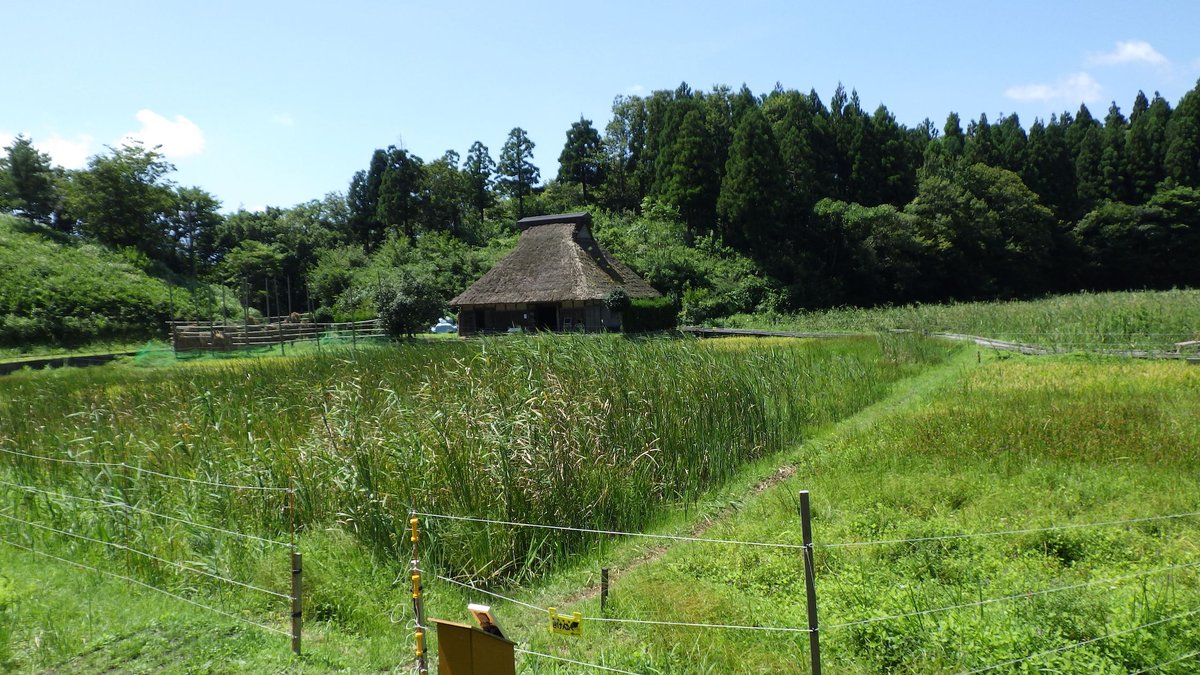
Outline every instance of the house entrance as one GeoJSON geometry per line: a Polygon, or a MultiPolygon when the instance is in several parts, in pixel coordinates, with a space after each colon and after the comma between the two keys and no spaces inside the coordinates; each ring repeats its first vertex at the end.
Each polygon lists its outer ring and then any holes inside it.
{"type": "Polygon", "coordinates": [[[558,329],[557,322],[558,316],[557,305],[552,304],[536,305],[534,311],[534,328],[537,330],[548,330],[552,331],[558,329]]]}

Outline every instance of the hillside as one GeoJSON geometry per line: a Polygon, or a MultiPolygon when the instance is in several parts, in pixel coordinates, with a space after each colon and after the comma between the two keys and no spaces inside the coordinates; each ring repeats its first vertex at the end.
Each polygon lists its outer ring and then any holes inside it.
{"type": "Polygon", "coordinates": [[[117,251],[95,243],[82,243],[35,223],[0,214],[0,347],[27,348],[35,344],[54,344],[68,346],[103,340],[137,340],[158,334],[168,317],[172,299],[182,311],[192,312],[189,290],[153,276],[151,263],[137,254],[117,251]]]}

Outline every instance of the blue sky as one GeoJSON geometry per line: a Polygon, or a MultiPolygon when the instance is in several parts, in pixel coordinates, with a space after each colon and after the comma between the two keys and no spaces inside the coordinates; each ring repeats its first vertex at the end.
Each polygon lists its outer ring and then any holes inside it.
{"type": "Polygon", "coordinates": [[[603,128],[614,96],[676,87],[682,80],[703,91],[719,83],[763,93],[775,85],[818,92],[827,103],[839,81],[858,91],[865,108],[885,103],[901,122],[912,125],[928,116],[941,126],[948,112],[957,110],[964,119],[1017,112],[1024,125],[1085,102],[1101,118],[1113,98],[1127,114],[1137,90],[1160,91],[1173,105],[1200,78],[1200,2],[923,2],[611,2],[590,4],[555,2],[173,2],[9,2],[2,12],[10,67],[0,92],[0,144],[23,132],[64,167],[81,167],[88,157],[129,136],[159,145],[177,167],[176,182],[205,188],[223,200],[225,210],[291,205],[345,189],[353,173],[367,165],[373,149],[395,143],[428,160],[481,139],[496,158],[510,128],[522,125],[537,145],[534,158],[545,180],[554,176],[566,129],[583,114],[603,128]]]}

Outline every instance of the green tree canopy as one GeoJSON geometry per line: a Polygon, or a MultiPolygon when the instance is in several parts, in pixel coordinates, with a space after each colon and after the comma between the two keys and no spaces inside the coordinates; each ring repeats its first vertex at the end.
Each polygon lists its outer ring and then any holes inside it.
{"type": "Polygon", "coordinates": [[[496,171],[496,165],[490,156],[488,147],[476,140],[470,147],[466,157],[463,161],[462,170],[469,203],[476,214],[479,222],[483,221],[486,209],[494,205],[494,197],[491,189],[496,171]]]}
{"type": "Polygon", "coordinates": [[[140,143],[134,142],[113,148],[90,159],[87,169],[73,175],[68,194],[69,211],[79,219],[82,232],[106,244],[136,248],[152,259],[163,260],[170,249],[167,233],[168,216],[173,212],[176,202],[174,186],[166,177],[176,169],[156,150],[146,148],[140,143]]]}
{"type": "Polygon", "coordinates": [[[718,215],[728,241],[752,248],[775,245],[776,235],[779,231],[778,214],[779,195],[782,189],[782,173],[778,147],[771,128],[762,112],[755,106],[744,113],[736,128],[726,164],[717,206],[718,215]]]}
{"type": "Polygon", "coordinates": [[[593,186],[593,196],[596,188],[605,178],[604,150],[599,133],[592,125],[591,121],[581,117],[579,121],[572,124],[566,134],[566,142],[559,157],[560,167],[558,178],[560,182],[578,183],[581,188],[583,202],[588,203],[588,185],[593,186]]]}
{"type": "Polygon", "coordinates": [[[502,149],[497,169],[499,176],[497,182],[503,192],[510,198],[516,198],[518,203],[518,217],[524,217],[524,198],[532,193],[533,186],[540,180],[540,171],[532,162],[532,152],[535,145],[522,128],[516,126],[510,132],[502,149]]]}
{"type": "Polygon", "coordinates": [[[0,159],[0,208],[45,224],[53,223],[55,213],[61,208],[61,198],[55,184],[55,172],[51,165],[50,157],[34,148],[31,139],[19,134],[5,150],[5,156],[0,159]]]}

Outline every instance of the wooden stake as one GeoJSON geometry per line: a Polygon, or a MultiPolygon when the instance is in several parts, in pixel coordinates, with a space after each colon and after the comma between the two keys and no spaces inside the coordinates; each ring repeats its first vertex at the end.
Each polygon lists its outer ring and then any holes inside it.
{"type": "Polygon", "coordinates": [[[600,580],[601,585],[600,598],[600,604],[601,614],[604,615],[606,611],[609,589],[609,568],[602,568],[600,580]]]}
{"type": "Polygon", "coordinates": [[[812,675],[821,675],[821,664],[820,655],[814,568],[809,491],[800,491],[800,507],[802,524],[803,552],[805,567],[805,578],[812,675]]]}

